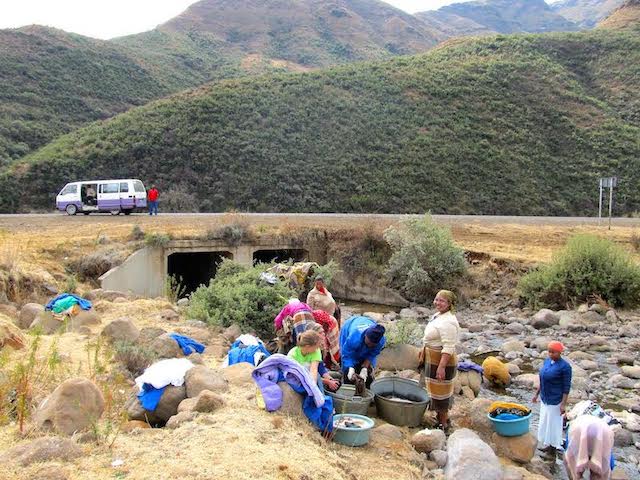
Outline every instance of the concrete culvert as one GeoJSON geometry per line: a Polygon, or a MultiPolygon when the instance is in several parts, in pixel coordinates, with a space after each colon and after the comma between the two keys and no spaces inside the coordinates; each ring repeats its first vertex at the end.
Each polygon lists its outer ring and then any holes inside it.
{"type": "Polygon", "coordinates": [[[210,280],[215,277],[219,265],[224,258],[232,258],[231,252],[180,252],[169,255],[168,260],[168,269],[167,274],[179,281],[184,290],[181,294],[187,295],[193,292],[201,285],[208,285],[210,280]]]}

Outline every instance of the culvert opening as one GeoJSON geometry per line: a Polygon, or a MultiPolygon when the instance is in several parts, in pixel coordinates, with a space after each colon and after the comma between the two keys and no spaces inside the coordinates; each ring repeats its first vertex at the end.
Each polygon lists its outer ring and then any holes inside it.
{"type": "Polygon", "coordinates": [[[306,261],[308,257],[308,252],[303,249],[276,249],[272,250],[258,250],[253,253],[253,264],[261,263],[280,262],[286,262],[291,260],[297,262],[302,261],[306,261]]]}
{"type": "Polygon", "coordinates": [[[230,252],[182,252],[169,255],[168,260],[168,269],[167,274],[179,280],[185,291],[183,295],[189,294],[196,290],[201,284],[208,285],[211,278],[215,277],[219,265],[224,258],[234,258],[230,252]]]}

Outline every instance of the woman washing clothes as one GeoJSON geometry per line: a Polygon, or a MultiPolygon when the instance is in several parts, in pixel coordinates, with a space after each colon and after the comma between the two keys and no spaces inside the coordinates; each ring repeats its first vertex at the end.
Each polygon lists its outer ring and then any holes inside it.
{"type": "Polygon", "coordinates": [[[591,415],[581,415],[570,423],[567,441],[567,446],[564,461],[568,475],[571,480],[579,480],[585,478],[584,476],[588,471],[590,480],[608,480],[615,465],[614,458],[612,452],[614,444],[614,433],[605,420],[591,415]]]}
{"type": "Polygon", "coordinates": [[[441,290],[436,296],[433,303],[437,311],[431,318],[425,329],[423,339],[423,348],[420,353],[420,363],[424,363],[425,375],[427,379],[427,387],[430,397],[429,409],[437,412],[438,428],[448,431],[450,427],[448,413],[453,403],[453,380],[456,376],[457,366],[456,348],[459,341],[460,328],[455,314],[456,297],[453,292],[446,290],[441,290]]]}
{"type": "Polygon", "coordinates": [[[548,344],[548,357],[544,362],[539,374],[540,384],[533,398],[533,403],[537,403],[539,396],[541,400],[538,436],[538,441],[542,444],[544,452],[555,457],[556,452],[562,451],[563,435],[563,416],[566,411],[567,401],[571,385],[572,369],[570,364],[561,357],[564,347],[560,341],[553,341],[548,344]]]}

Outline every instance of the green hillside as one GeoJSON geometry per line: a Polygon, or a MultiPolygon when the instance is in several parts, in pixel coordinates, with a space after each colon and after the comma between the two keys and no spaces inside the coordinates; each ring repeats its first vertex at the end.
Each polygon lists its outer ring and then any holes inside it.
{"type": "Polygon", "coordinates": [[[640,37],[633,31],[598,30],[580,33],[498,36],[455,41],[425,54],[375,63],[351,65],[313,73],[273,75],[250,79],[227,80],[149,104],[66,135],[26,158],[1,179],[0,189],[30,193],[1,196],[3,211],[51,208],[55,194],[65,182],[88,177],[137,177],[148,183],[155,182],[163,191],[180,187],[192,194],[194,210],[223,211],[230,208],[259,211],[409,212],[558,215],[593,214],[597,206],[597,177],[616,174],[621,178],[617,199],[618,212],[640,211],[640,105],[637,87],[640,64],[640,37]]]}

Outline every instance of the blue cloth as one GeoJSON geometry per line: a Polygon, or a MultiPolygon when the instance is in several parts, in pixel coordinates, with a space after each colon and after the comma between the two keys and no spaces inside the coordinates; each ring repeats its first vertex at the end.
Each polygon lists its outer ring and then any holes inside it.
{"type": "Polygon", "coordinates": [[[383,335],[378,344],[370,349],[365,342],[365,331],[377,323],[370,318],[363,316],[355,316],[348,319],[343,326],[340,333],[340,346],[342,366],[343,372],[347,372],[349,368],[354,368],[366,360],[370,361],[372,368],[376,366],[377,357],[385,346],[386,339],[383,335]]]}
{"type": "Polygon", "coordinates": [[[460,371],[475,371],[483,375],[483,368],[479,365],[475,364],[474,362],[468,361],[463,361],[458,363],[457,368],[460,371]]]}
{"type": "Polygon", "coordinates": [[[548,405],[557,405],[561,403],[563,394],[569,394],[571,385],[572,371],[570,364],[561,358],[557,361],[552,363],[551,359],[547,358],[544,362],[539,374],[540,380],[540,386],[541,400],[548,405]]]}
{"type": "Polygon", "coordinates": [[[270,356],[270,354],[263,344],[246,346],[239,341],[237,341],[232,344],[228,354],[228,365],[230,366],[239,363],[247,363],[254,365],[255,356],[256,352],[262,352],[265,356],[265,358],[270,356]]]}
{"type": "Polygon", "coordinates": [[[308,395],[303,387],[289,383],[292,389],[304,397],[302,409],[306,417],[315,425],[318,430],[322,431],[333,432],[333,399],[329,396],[325,396],[325,401],[323,405],[319,407],[317,407],[312,397],[308,395]]]}
{"type": "Polygon", "coordinates": [[[182,350],[185,355],[189,355],[194,352],[201,353],[205,350],[205,346],[199,343],[190,337],[177,334],[178,333],[171,333],[169,336],[175,340],[178,344],[182,350]]]}
{"type": "Polygon", "coordinates": [[[494,417],[497,419],[506,421],[511,420],[519,420],[523,418],[522,416],[510,413],[502,413],[494,417]]]}
{"type": "Polygon", "coordinates": [[[46,304],[45,310],[52,310],[57,302],[66,298],[70,297],[74,298],[77,302],[81,309],[88,310],[92,308],[92,303],[88,300],[73,294],[64,293],[55,297],[46,304]]]}
{"type": "Polygon", "coordinates": [[[149,384],[145,383],[143,385],[143,389],[137,396],[143,408],[148,411],[153,411],[156,409],[159,402],[165,390],[166,386],[158,389],[149,384]]]}

